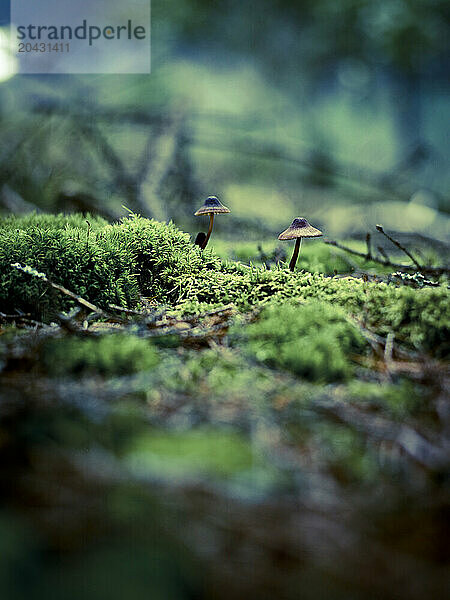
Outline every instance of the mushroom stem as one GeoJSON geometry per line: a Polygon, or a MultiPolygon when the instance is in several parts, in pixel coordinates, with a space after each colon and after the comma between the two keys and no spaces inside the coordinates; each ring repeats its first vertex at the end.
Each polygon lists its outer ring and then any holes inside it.
{"type": "Polygon", "coordinates": [[[214,220],[214,213],[210,213],[210,221],[209,228],[207,233],[206,238],[203,243],[201,247],[203,249],[205,249],[207,245],[212,232],[214,220]]]}
{"type": "Polygon", "coordinates": [[[289,269],[294,272],[295,267],[298,257],[302,242],[302,238],[297,238],[293,254],[289,265],[289,269]]]}

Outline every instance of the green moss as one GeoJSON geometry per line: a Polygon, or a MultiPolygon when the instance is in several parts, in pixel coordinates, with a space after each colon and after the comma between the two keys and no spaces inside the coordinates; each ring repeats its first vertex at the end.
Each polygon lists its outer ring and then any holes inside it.
{"type": "Polygon", "coordinates": [[[208,251],[203,252],[193,244],[189,235],[180,231],[173,223],[163,223],[134,216],[116,225],[111,225],[101,230],[100,235],[102,240],[107,240],[110,245],[124,249],[129,257],[141,293],[160,302],[169,303],[176,303],[184,287],[185,278],[201,272],[220,268],[220,260],[208,251]]]}
{"type": "Polygon", "coordinates": [[[156,366],[159,361],[158,353],[149,341],[129,335],[111,334],[96,338],[82,338],[72,337],[51,339],[44,343],[40,351],[43,369],[51,376],[60,377],[72,375],[88,375],[117,376],[149,370],[156,366]]]}
{"type": "Polygon", "coordinates": [[[240,471],[250,469],[253,464],[253,454],[251,446],[240,434],[224,430],[210,429],[198,429],[187,432],[168,432],[156,431],[146,434],[135,440],[126,455],[126,459],[131,468],[140,472],[147,471],[167,477],[201,474],[208,474],[223,477],[230,476],[240,471]]]}
{"type": "Polygon", "coordinates": [[[258,360],[273,366],[287,370],[313,381],[331,381],[347,379],[353,374],[354,369],[350,359],[351,354],[364,351],[365,343],[359,332],[347,319],[344,310],[321,302],[312,304],[300,305],[285,304],[281,306],[271,305],[265,308],[257,321],[247,326],[241,335],[239,327],[234,331],[235,341],[243,341],[248,352],[258,360]]]}
{"type": "MultiPolygon", "coordinates": [[[[319,300],[341,308],[367,328],[383,336],[393,332],[397,341],[442,358],[449,352],[450,315],[449,292],[446,286],[418,289],[348,277],[328,277],[323,274],[304,271],[291,272],[282,266],[270,270],[263,268],[222,261],[208,250],[203,252],[191,242],[189,235],[180,231],[171,223],[167,224],[132,216],[116,224],[108,225],[101,219],[93,219],[89,228],[82,216],[62,216],[36,215],[24,218],[9,218],[0,220],[0,310],[9,313],[19,309],[40,319],[49,320],[59,312],[72,306],[71,301],[42,282],[12,268],[11,263],[25,264],[47,274],[50,278],[105,309],[110,302],[129,307],[138,304],[141,294],[160,304],[171,305],[177,313],[195,313],[232,302],[242,312],[269,302],[282,304],[291,299],[299,302],[319,300]]],[[[312,249],[305,250],[305,261],[310,256],[310,268],[329,270],[329,248],[312,249]]]]}
{"type": "MultiPolygon", "coordinates": [[[[266,240],[260,243],[256,242],[223,241],[215,238],[211,243],[211,248],[224,260],[237,260],[247,264],[259,265],[268,264],[272,265],[276,262],[275,256],[285,255],[288,263],[293,250],[294,244],[280,242],[276,240],[266,240]],[[263,250],[263,257],[258,249],[258,246],[263,250]]],[[[358,258],[354,261],[332,247],[323,243],[321,239],[303,244],[296,269],[298,271],[304,270],[309,272],[330,275],[337,273],[347,273],[353,271],[354,264],[363,265],[365,261],[358,258]]]]}
{"type": "MultiPolygon", "coordinates": [[[[201,352],[195,351],[185,351],[180,355],[166,354],[165,359],[157,369],[157,377],[154,388],[157,396],[162,387],[170,393],[186,394],[199,398],[209,398],[214,402],[219,404],[223,400],[234,400],[238,403],[246,403],[253,399],[256,403],[259,398],[275,392],[279,383],[274,378],[273,373],[250,362],[238,351],[224,347],[212,348],[201,352]]],[[[153,389],[148,392],[148,400],[152,399],[153,389]]]]}
{"type": "Polygon", "coordinates": [[[52,290],[43,282],[19,272],[11,267],[11,262],[30,266],[46,274],[54,281],[100,306],[106,306],[109,302],[127,305],[133,304],[138,298],[138,289],[126,251],[93,241],[88,242],[84,233],[80,236],[80,230],[44,230],[36,229],[0,231],[0,305],[5,312],[12,312],[18,309],[30,313],[38,319],[49,319],[57,312],[69,308],[72,304],[66,297],[52,290]]]}
{"type": "Polygon", "coordinates": [[[343,425],[319,421],[313,425],[310,443],[317,451],[318,457],[332,474],[343,483],[371,483],[380,475],[380,470],[376,450],[368,445],[363,436],[343,425]]]}
{"type": "Polygon", "coordinates": [[[421,386],[415,385],[410,381],[403,381],[396,385],[385,383],[382,384],[358,381],[351,381],[343,391],[343,396],[346,401],[361,405],[363,408],[377,410],[386,414],[395,419],[402,420],[409,416],[419,415],[425,413],[428,407],[428,401],[429,391],[425,390],[421,386]]]}
{"type": "Polygon", "coordinates": [[[186,305],[188,313],[195,310],[195,303],[215,305],[233,303],[243,311],[270,301],[282,304],[291,299],[298,301],[319,300],[342,308],[366,327],[383,336],[393,332],[397,340],[440,357],[445,356],[449,351],[450,327],[450,313],[449,292],[446,286],[434,288],[415,289],[378,282],[368,282],[352,277],[338,278],[304,272],[292,273],[287,269],[281,268],[266,270],[234,264],[226,264],[218,271],[202,271],[185,281],[185,288],[180,308],[186,305]]]}
{"type": "Polygon", "coordinates": [[[93,231],[105,226],[109,223],[104,219],[100,217],[88,214],[73,213],[69,214],[57,214],[57,215],[42,213],[32,213],[19,217],[12,215],[5,216],[0,219],[0,229],[20,230],[40,228],[44,230],[48,229],[52,230],[59,229],[79,229],[86,230],[89,228],[93,231]]]}
{"type": "Polygon", "coordinates": [[[102,307],[107,307],[108,303],[130,306],[137,304],[140,293],[166,303],[176,301],[179,295],[180,279],[201,269],[213,268],[219,261],[209,253],[203,253],[191,243],[188,235],[181,232],[172,224],[165,224],[133,216],[118,224],[108,225],[101,219],[92,219],[92,227],[88,228],[82,216],[34,215],[23,218],[9,218],[0,220],[0,311],[11,312],[19,309],[40,319],[49,320],[58,312],[67,309],[73,304],[70,300],[49,288],[44,282],[27,276],[11,267],[12,262],[27,265],[46,274],[49,278],[102,307]]]}

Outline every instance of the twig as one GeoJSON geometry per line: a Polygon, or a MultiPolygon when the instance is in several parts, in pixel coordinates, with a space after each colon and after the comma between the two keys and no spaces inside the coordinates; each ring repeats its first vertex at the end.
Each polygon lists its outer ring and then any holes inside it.
{"type": "Polygon", "coordinates": [[[0,321],[4,321],[8,322],[10,321],[18,323],[35,327],[40,327],[44,328],[48,325],[39,321],[32,319],[30,313],[19,315],[21,314],[13,315],[7,315],[0,312],[0,321]]]}
{"type": "MultiPolygon", "coordinates": [[[[357,327],[361,334],[370,344],[375,352],[382,357],[384,357],[386,352],[386,347],[388,344],[389,333],[386,339],[381,336],[376,334],[365,327],[360,320],[349,316],[348,319],[353,325],[357,327]]],[[[400,358],[411,361],[418,358],[417,353],[405,350],[397,343],[395,347],[395,354],[400,358]]],[[[392,344],[392,352],[388,351],[388,356],[391,356],[391,360],[392,360],[394,348],[392,344]]]]}
{"type": "Polygon", "coordinates": [[[199,315],[195,315],[187,317],[182,320],[188,322],[196,321],[200,320],[204,318],[218,315],[222,315],[226,313],[231,314],[235,310],[235,306],[232,304],[228,304],[223,307],[206,312],[199,315]]]}
{"type": "Polygon", "coordinates": [[[162,131],[162,126],[160,125],[153,128],[147,138],[146,144],[141,156],[140,163],[138,167],[135,179],[138,190],[146,178],[151,166],[154,150],[155,140],[161,135],[162,131]]]}
{"type": "Polygon", "coordinates": [[[398,446],[411,458],[425,468],[435,471],[447,470],[449,463],[448,455],[443,448],[432,444],[409,426],[394,424],[380,417],[368,416],[358,409],[339,402],[328,402],[324,401],[315,403],[315,409],[330,415],[337,420],[378,441],[388,441],[398,446]]]}
{"type": "MultiPolygon", "coordinates": [[[[399,270],[417,272],[417,269],[415,265],[405,265],[393,262],[388,259],[383,260],[373,255],[370,260],[386,267],[392,267],[399,270]]],[[[367,254],[355,250],[339,243],[333,240],[325,240],[324,243],[331,245],[351,254],[367,260],[367,254]]],[[[437,276],[444,274],[450,274],[450,269],[443,266],[434,267],[428,266],[429,267],[422,266],[420,270],[424,273],[437,276]]]]}
{"type": "Polygon", "coordinates": [[[371,235],[369,231],[366,235],[367,254],[366,255],[368,260],[370,260],[372,258],[371,241],[371,235]]]}
{"type": "MultiPolygon", "coordinates": [[[[190,137],[190,142],[202,146],[272,160],[279,160],[289,163],[297,164],[301,167],[317,169],[317,165],[313,165],[310,157],[315,149],[302,142],[301,148],[306,153],[302,156],[298,149],[289,151],[283,146],[276,146],[272,144],[256,144],[256,140],[248,140],[248,130],[260,127],[265,128],[267,120],[264,114],[259,113],[259,118],[255,118],[252,113],[251,122],[247,116],[239,118],[235,116],[231,119],[228,114],[217,112],[189,112],[190,118],[199,119],[207,118],[229,131],[232,127],[235,137],[242,128],[246,136],[245,140],[238,140],[234,143],[225,143],[222,136],[211,140],[198,135],[190,137]]],[[[173,116],[168,117],[162,107],[155,109],[153,112],[127,109],[123,110],[109,109],[103,106],[96,106],[86,103],[77,107],[76,111],[68,104],[46,98],[37,98],[33,108],[34,112],[48,115],[69,116],[82,123],[89,119],[96,122],[104,122],[109,125],[114,124],[151,127],[170,127],[173,116]]],[[[383,193],[387,190],[391,195],[404,200],[408,200],[414,190],[404,192],[386,185],[386,178],[392,179],[392,173],[380,174],[357,164],[345,162],[337,162],[334,158],[333,164],[336,172],[332,173],[325,169],[322,174],[328,177],[337,178],[349,182],[353,187],[354,182],[362,183],[378,193],[383,193]]],[[[437,192],[433,191],[436,196],[441,197],[437,192]]]]}
{"type": "Polygon", "coordinates": [[[176,115],[169,122],[166,129],[160,129],[157,136],[153,140],[154,144],[152,149],[153,159],[149,164],[151,167],[141,172],[136,191],[135,203],[138,208],[145,213],[152,213],[156,207],[162,185],[174,163],[177,151],[179,134],[183,121],[183,117],[176,115]]]}
{"type": "Polygon", "coordinates": [[[379,225],[376,225],[376,229],[381,233],[388,239],[397,247],[402,251],[410,258],[417,268],[417,270],[422,271],[424,267],[422,267],[411,253],[399,242],[386,233],[381,225],[377,224],[379,225]]]}
{"type": "Polygon", "coordinates": [[[115,184],[120,187],[131,203],[136,203],[136,195],[135,190],[136,186],[132,176],[128,171],[119,155],[110,143],[108,139],[104,136],[99,127],[82,119],[74,121],[83,137],[92,144],[109,166],[114,176],[115,184]]]}
{"type": "Polygon", "coordinates": [[[382,246],[377,246],[377,249],[379,252],[383,257],[386,261],[391,262],[389,256],[382,246]]]}
{"type": "Polygon", "coordinates": [[[9,315],[2,312],[0,312],[0,319],[8,321],[11,321],[19,319],[29,318],[31,317],[31,313],[18,314],[14,315],[9,315]]]}
{"type": "Polygon", "coordinates": [[[66,295],[83,307],[88,309],[101,315],[107,314],[103,310],[66,288],[49,280],[45,274],[39,272],[35,269],[26,265],[24,267],[19,263],[11,263],[11,267],[21,271],[31,276],[38,278],[54,289],[66,295]]]}
{"type": "Polygon", "coordinates": [[[113,304],[108,304],[109,308],[115,311],[122,312],[126,314],[138,316],[148,316],[149,312],[139,311],[120,306],[113,304]]]}
{"type": "Polygon", "coordinates": [[[420,273],[415,273],[411,275],[399,271],[399,272],[394,273],[390,276],[399,280],[403,283],[407,285],[411,285],[415,287],[422,287],[426,286],[437,287],[441,284],[438,282],[427,279],[420,273]]]}
{"type": "Polygon", "coordinates": [[[384,354],[384,359],[386,366],[387,372],[390,373],[393,369],[393,361],[394,339],[394,335],[391,331],[387,336],[386,340],[384,354]]]}
{"type": "Polygon", "coordinates": [[[127,109],[125,110],[109,109],[103,106],[93,106],[90,102],[83,105],[77,105],[77,111],[69,104],[40,97],[36,99],[36,103],[32,108],[33,112],[40,114],[69,116],[77,119],[83,122],[88,118],[96,122],[104,121],[109,124],[113,123],[150,126],[164,124],[169,120],[163,110],[152,113],[148,110],[143,111],[127,109]]]}
{"type": "MultiPolygon", "coordinates": [[[[236,154],[272,161],[279,161],[296,165],[301,168],[317,171],[328,180],[335,181],[346,184],[351,190],[354,186],[355,182],[378,194],[386,191],[378,174],[370,172],[357,165],[333,161],[333,168],[331,172],[326,168],[316,164],[312,157],[314,151],[301,153],[288,151],[285,147],[253,141],[250,145],[247,140],[238,140],[230,143],[222,138],[209,138],[201,134],[192,136],[192,142],[197,145],[215,150],[224,150],[236,154]]],[[[389,194],[393,197],[406,201],[411,196],[398,190],[390,189],[389,194]]]]}

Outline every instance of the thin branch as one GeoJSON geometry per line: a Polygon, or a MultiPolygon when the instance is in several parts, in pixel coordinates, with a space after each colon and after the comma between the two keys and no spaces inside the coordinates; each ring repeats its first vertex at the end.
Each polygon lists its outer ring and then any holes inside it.
{"type": "Polygon", "coordinates": [[[143,111],[132,109],[120,110],[103,107],[95,106],[89,103],[78,106],[76,110],[68,103],[64,103],[59,101],[53,101],[47,98],[37,98],[36,103],[32,108],[34,113],[49,115],[61,115],[65,116],[69,115],[74,118],[84,121],[88,118],[96,122],[103,121],[110,123],[141,125],[147,126],[165,124],[169,121],[162,108],[152,113],[148,110],[143,111]]]}
{"type": "Polygon", "coordinates": [[[381,225],[376,225],[376,229],[381,233],[388,239],[397,247],[402,251],[410,258],[417,268],[417,270],[422,271],[424,267],[422,267],[411,253],[399,242],[386,233],[381,225]]]}
{"type": "Polygon", "coordinates": [[[293,153],[283,147],[254,141],[250,144],[245,140],[238,140],[230,143],[222,138],[209,139],[203,135],[194,135],[191,139],[193,144],[214,150],[224,151],[259,159],[283,162],[287,164],[292,164],[304,169],[317,171],[328,180],[337,181],[346,185],[347,189],[352,190],[355,184],[362,185],[368,190],[379,195],[388,192],[391,197],[404,201],[409,200],[411,193],[406,193],[396,190],[383,188],[378,174],[368,172],[361,167],[347,164],[339,163],[334,159],[332,172],[326,168],[316,164],[311,156],[312,153],[293,153]]]}
{"type": "Polygon", "coordinates": [[[24,267],[19,263],[11,263],[11,267],[21,271],[26,274],[41,280],[49,286],[69,297],[84,308],[85,308],[100,315],[105,315],[105,312],[101,309],[73,292],[64,287],[49,280],[45,274],[39,272],[35,269],[26,265],[24,267]]]}
{"type": "Polygon", "coordinates": [[[27,313],[11,315],[6,314],[2,312],[0,312],[0,319],[7,321],[13,321],[19,319],[27,318],[31,318],[31,313],[27,313]]]}
{"type": "Polygon", "coordinates": [[[75,121],[80,132],[88,142],[90,142],[103,158],[110,168],[115,180],[115,184],[121,188],[131,202],[136,202],[135,183],[133,176],[128,171],[119,155],[98,127],[92,123],[81,121],[75,121]]]}
{"type": "Polygon", "coordinates": [[[391,262],[391,261],[389,256],[382,246],[377,246],[377,249],[379,252],[383,257],[386,261],[391,262]]]}
{"type": "MultiPolygon", "coordinates": [[[[149,163],[149,168],[142,170],[140,174],[136,191],[136,204],[140,210],[146,213],[152,213],[159,203],[160,193],[163,183],[167,176],[175,161],[180,131],[183,123],[183,117],[180,115],[172,118],[165,129],[160,129],[159,133],[153,140],[152,154],[153,158],[149,163]]],[[[156,215],[162,218],[168,215],[156,215]]]]}
{"type": "Polygon", "coordinates": [[[145,180],[149,171],[151,167],[152,160],[154,156],[154,150],[155,142],[159,137],[162,133],[163,130],[161,126],[152,128],[152,129],[147,138],[146,144],[141,156],[135,178],[136,180],[136,187],[139,188],[145,180]]]}
{"type": "Polygon", "coordinates": [[[25,314],[9,315],[0,312],[0,321],[20,323],[21,324],[36,327],[40,327],[44,328],[48,326],[47,325],[39,321],[32,319],[29,313],[25,314]]]}
{"type": "MultiPolygon", "coordinates": [[[[395,263],[388,259],[383,260],[374,256],[368,257],[366,253],[360,252],[339,243],[333,240],[325,240],[324,243],[331,245],[351,254],[357,256],[366,260],[370,260],[383,266],[388,267],[392,267],[399,270],[417,272],[417,267],[412,265],[406,265],[395,263]]],[[[443,266],[434,267],[428,266],[422,266],[420,269],[421,272],[427,274],[437,276],[444,274],[450,274],[450,269],[443,266]]]]}
{"type": "MultiPolygon", "coordinates": [[[[316,149],[305,143],[301,143],[301,150],[298,148],[288,151],[285,147],[272,144],[263,144],[259,141],[253,140],[248,141],[248,130],[257,127],[267,127],[267,116],[259,112],[257,119],[252,113],[250,121],[248,116],[231,118],[227,113],[190,111],[188,117],[195,119],[210,119],[215,123],[236,135],[241,128],[245,133],[245,140],[238,140],[233,144],[225,143],[222,136],[213,140],[196,135],[191,137],[192,143],[217,149],[273,160],[280,160],[309,168],[318,166],[311,164],[310,156],[316,149]],[[304,157],[299,156],[301,152],[305,153],[304,157]]],[[[178,114],[173,112],[169,118],[165,113],[165,107],[159,107],[149,111],[136,110],[128,107],[124,110],[110,109],[103,106],[93,106],[87,103],[78,107],[76,111],[69,104],[44,98],[37,98],[33,111],[40,114],[64,116],[68,115],[84,123],[88,118],[96,122],[105,122],[111,124],[165,127],[170,127],[174,115],[178,114]]],[[[322,174],[328,177],[336,177],[353,182],[362,183],[378,193],[384,193],[388,191],[390,195],[406,201],[414,190],[404,192],[400,190],[391,188],[386,182],[392,179],[392,173],[379,173],[357,164],[333,160],[333,164],[337,172],[331,174],[326,170],[322,174]]],[[[437,191],[432,190],[436,196],[442,197],[437,191]]]]}
{"type": "Polygon", "coordinates": [[[393,353],[394,349],[394,333],[390,332],[387,337],[386,340],[384,352],[384,360],[386,367],[388,373],[390,374],[394,369],[393,353]]]}
{"type": "Polygon", "coordinates": [[[372,258],[371,239],[371,235],[369,231],[366,235],[367,256],[369,260],[372,258]]]}
{"type": "Polygon", "coordinates": [[[394,347],[392,338],[392,352],[389,348],[389,335],[385,338],[366,328],[360,320],[353,317],[347,316],[348,319],[354,326],[358,328],[362,336],[368,341],[375,353],[384,358],[386,353],[386,347],[388,347],[387,353],[391,360],[393,359],[394,350],[395,348],[395,355],[400,359],[411,361],[420,359],[419,358],[416,352],[407,350],[403,347],[401,347],[398,342],[394,347]]]}
{"type": "Polygon", "coordinates": [[[148,316],[149,312],[143,311],[139,311],[113,304],[108,304],[109,308],[115,311],[122,312],[125,314],[137,316],[141,316],[145,317],[148,316]]]}
{"type": "Polygon", "coordinates": [[[413,460],[427,469],[434,471],[439,471],[447,469],[449,464],[449,457],[444,447],[433,444],[409,426],[402,424],[394,424],[380,417],[370,416],[355,407],[339,402],[330,402],[324,401],[315,403],[315,409],[331,416],[338,421],[347,425],[364,435],[377,441],[388,441],[398,446],[413,460]]]}

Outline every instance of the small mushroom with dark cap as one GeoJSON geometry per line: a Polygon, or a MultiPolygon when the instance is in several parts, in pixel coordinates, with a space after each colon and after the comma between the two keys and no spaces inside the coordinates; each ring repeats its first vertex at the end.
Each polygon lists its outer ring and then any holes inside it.
{"type": "Polygon", "coordinates": [[[196,237],[194,244],[200,246],[201,248],[206,238],[206,234],[203,232],[199,232],[196,237]]]}
{"type": "Polygon", "coordinates": [[[208,231],[205,239],[200,246],[202,249],[206,248],[208,242],[212,232],[215,214],[221,214],[230,213],[230,210],[221,203],[218,198],[214,196],[211,196],[206,199],[204,203],[193,215],[198,216],[209,214],[210,218],[210,223],[208,231]]]}
{"type": "Polygon", "coordinates": [[[289,266],[290,270],[294,271],[302,241],[303,238],[310,238],[319,237],[323,235],[321,231],[311,225],[305,218],[299,217],[295,218],[290,226],[278,236],[278,239],[283,241],[287,240],[296,239],[296,242],[294,250],[289,266]]]}

